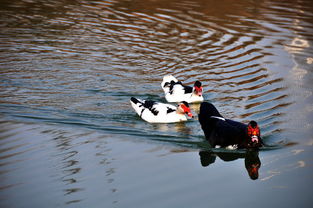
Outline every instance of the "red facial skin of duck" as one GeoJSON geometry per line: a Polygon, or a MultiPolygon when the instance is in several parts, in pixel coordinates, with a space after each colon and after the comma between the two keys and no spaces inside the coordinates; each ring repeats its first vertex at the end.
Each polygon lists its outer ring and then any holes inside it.
{"type": "Polygon", "coordinates": [[[202,96],[202,93],[203,89],[204,88],[200,87],[195,86],[194,88],[196,89],[194,90],[196,95],[201,96],[202,96]]]}
{"type": "Polygon", "coordinates": [[[258,143],[259,141],[260,134],[260,130],[258,126],[257,125],[254,129],[251,125],[248,125],[248,132],[247,132],[249,137],[250,137],[252,142],[254,143],[258,143]]]}
{"type": "Polygon", "coordinates": [[[181,107],[184,111],[184,113],[188,115],[188,116],[192,118],[193,116],[191,112],[190,108],[183,104],[182,103],[181,107]]]}

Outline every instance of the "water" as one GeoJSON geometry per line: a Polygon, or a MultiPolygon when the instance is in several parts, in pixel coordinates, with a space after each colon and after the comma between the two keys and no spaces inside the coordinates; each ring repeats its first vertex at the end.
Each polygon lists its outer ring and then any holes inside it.
{"type": "MultiPolygon", "coordinates": [[[[58,1],[12,0],[0,2],[0,11],[0,203],[1,207],[206,207],[246,206],[252,204],[256,207],[308,207],[311,203],[313,126],[312,68],[313,60],[313,7],[311,1],[205,1],[201,0],[179,1],[58,1]],[[245,122],[253,119],[258,121],[267,147],[251,158],[242,151],[214,150],[217,156],[212,155],[196,118],[185,123],[171,124],[149,124],[141,120],[130,107],[129,100],[131,96],[165,102],[160,84],[163,76],[171,73],[189,86],[197,79],[203,82],[205,100],[214,103],[225,117],[245,122]],[[258,179],[252,181],[244,164],[259,157],[260,165],[258,179]]],[[[195,115],[198,111],[199,105],[195,104],[191,106],[195,115]]]]}

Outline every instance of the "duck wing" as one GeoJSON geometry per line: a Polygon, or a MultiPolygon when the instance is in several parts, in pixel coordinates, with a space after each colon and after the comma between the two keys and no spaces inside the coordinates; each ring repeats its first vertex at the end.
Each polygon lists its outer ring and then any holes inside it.
{"type": "Polygon", "coordinates": [[[164,92],[167,93],[168,93],[172,85],[178,82],[178,81],[174,76],[170,75],[167,75],[163,77],[163,82],[162,80],[161,86],[164,92]]]}
{"type": "Polygon", "coordinates": [[[169,89],[169,93],[172,94],[188,94],[192,93],[193,89],[193,87],[187,86],[182,84],[182,82],[178,81],[180,82],[172,83],[171,84],[169,89]]]}
{"type": "Polygon", "coordinates": [[[241,132],[245,132],[247,128],[247,125],[243,123],[236,121],[228,119],[226,119],[226,122],[230,125],[237,129],[237,130],[241,132]]]}
{"type": "Polygon", "coordinates": [[[213,146],[218,145],[225,147],[231,145],[239,145],[244,137],[244,132],[241,123],[227,119],[224,120],[218,119],[217,120],[211,134],[209,138],[209,140],[213,146]]]}
{"type": "Polygon", "coordinates": [[[139,116],[142,117],[142,115],[146,110],[151,112],[154,116],[157,116],[159,114],[159,110],[157,110],[157,106],[160,104],[154,101],[148,100],[141,100],[133,97],[132,96],[130,101],[133,107],[139,116]]]}

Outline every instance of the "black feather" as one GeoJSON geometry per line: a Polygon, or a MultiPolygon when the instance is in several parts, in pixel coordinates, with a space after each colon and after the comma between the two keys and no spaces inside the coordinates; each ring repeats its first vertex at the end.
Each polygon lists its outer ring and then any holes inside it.
{"type": "Polygon", "coordinates": [[[194,84],[195,87],[201,87],[202,85],[203,84],[199,81],[196,81],[194,84]]]}
{"type": "Polygon", "coordinates": [[[185,94],[192,93],[193,89],[192,87],[188,86],[181,85],[184,87],[185,94]]]}
{"type": "MultiPolygon", "coordinates": [[[[247,125],[240,122],[235,121],[228,119],[224,119],[212,103],[203,102],[200,107],[199,120],[202,129],[204,133],[206,138],[212,146],[219,145],[223,147],[230,145],[238,145],[238,148],[248,148],[248,137],[246,133],[247,125]]],[[[262,145],[262,141],[260,137],[260,146],[262,145]]]]}
{"type": "Polygon", "coordinates": [[[169,107],[167,107],[167,114],[171,113],[176,111],[176,110],[169,107]]]}
{"type": "Polygon", "coordinates": [[[157,103],[154,101],[148,100],[143,103],[143,107],[144,107],[150,110],[155,116],[158,115],[159,111],[155,109],[154,105],[157,103]]]}
{"type": "Polygon", "coordinates": [[[139,100],[133,97],[131,97],[131,102],[135,103],[133,104],[141,103],[139,100]]]}

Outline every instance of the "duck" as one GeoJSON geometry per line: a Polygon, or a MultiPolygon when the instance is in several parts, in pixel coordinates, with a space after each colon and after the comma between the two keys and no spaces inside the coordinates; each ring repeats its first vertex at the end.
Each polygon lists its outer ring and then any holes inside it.
{"type": "Polygon", "coordinates": [[[144,100],[133,97],[131,97],[130,101],[131,105],[138,115],[144,120],[150,123],[171,123],[178,122],[187,121],[188,118],[193,118],[190,108],[188,103],[184,101],[181,102],[176,106],[169,104],[158,102],[151,100],[144,100]]]}
{"type": "Polygon", "coordinates": [[[202,94],[203,90],[202,84],[200,81],[196,80],[193,87],[184,85],[179,81],[172,75],[167,75],[163,77],[163,82],[162,80],[161,86],[165,94],[165,99],[166,97],[167,102],[179,102],[184,101],[188,103],[198,103],[203,102],[204,99],[202,94]]]}
{"type": "Polygon", "coordinates": [[[261,132],[257,122],[253,120],[246,124],[236,121],[229,119],[224,118],[213,104],[208,102],[203,102],[200,106],[200,111],[198,115],[198,119],[206,138],[210,144],[213,148],[217,148],[221,147],[233,149],[257,149],[260,147],[264,146],[261,136],[261,132]]]}

